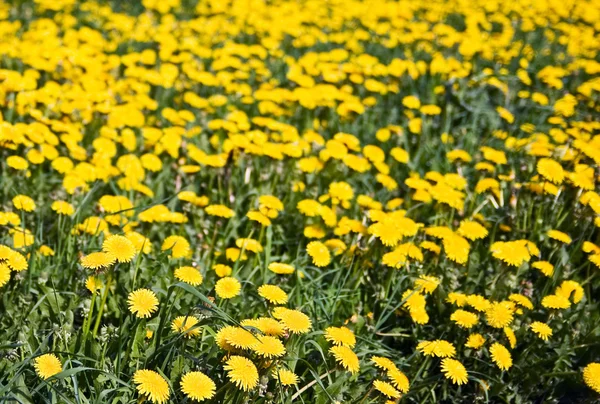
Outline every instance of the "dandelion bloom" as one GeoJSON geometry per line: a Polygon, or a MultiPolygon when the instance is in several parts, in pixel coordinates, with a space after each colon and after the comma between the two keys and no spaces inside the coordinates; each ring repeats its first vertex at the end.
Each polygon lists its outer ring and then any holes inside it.
{"type": "Polygon", "coordinates": [[[179,316],[174,319],[171,325],[172,330],[182,334],[188,338],[194,337],[200,335],[199,327],[195,326],[200,322],[196,317],[192,316],[179,316]]]}
{"type": "Polygon", "coordinates": [[[185,394],[188,399],[192,400],[201,401],[212,398],[215,394],[216,388],[215,384],[208,376],[201,372],[197,371],[192,371],[184,374],[181,380],[181,391],[185,394]]]}
{"type": "Polygon", "coordinates": [[[166,380],[161,375],[154,371],[145,369],[141,369],[134,372],[133,380],[139,393],[154,403],[160,404],[168,402],[169,397],[169,386],[166,380]]]}
{"type": "Polygon", "coordinates": [[[266,335],[277,336],[282,336],[285,334],[285,330],[284,325],[280,322],[272,318],[266,317],[260,317],[256,319],[246,319],[241,321],[241,325],[245,327],[252,327],[257,329],[261,332],[266,335]]]}
{"type": "Polygon", "coordinates": [[[69,203],[65,201],[56,201],[52,203],[51,208],[55,212],[60,215],[72,215],[75,211],[74,206],[69,203]]]}
{"type": "Polygon", "coordinates": [[[471,348],[476,350],[482,347],[485,342],[485,339],[480,333],[470,334],[469,336],[466,343],[465,342],[465,347],[471,348]]]}
{"type": "Polygon", "coordinates": [[[269,264],[268,269],[274,273],[277,274],[292,274],[295,270],[295,268],[291,265],[283,263],[275,262],[273,262],[269,264]]]}
{"type": "Polygon", "coordinates": [[[453,344],[447,341],[443,340],[436,340],[432,341],[423,341],[417,345],[417,350],[428,356],[435,356],[444,358],[449,357],[454,357],[456,354],[456,350],[453,344]]]}
{"type": "Polygon", "coordinates": [[[275,369],[272,373],[273,378],[277,380],[284,386],[297,385],[299,379],[297,375],[293,372],[289,370],[285,369],[275,369]]]}
{"type": "Polygon", "coordinates": [[[513,320],[514,307],[514,303],[506,301],[500,302],[494,302],[486,311],[486,317],[487,323],[491,326],[495,328],[502,328],[510,324],[513,320]]]}
{"type": "Polygon", "coordinates": [[[281,321],[285,328],[291,332],[297,334],[305,334],[310,330],[312,326],[311,321],[308,316],[301,312],[296,310],[293,310],[282,307],[278,307],[273,311],[273,316],[281,321]]]}
{"type": "Polygon", "coordinates": [[[34,359],[34,366],[35,370],[39,377],[43,379],[47,379],[61,372],[62,370],[62,365],[59,359],[53,354],[44,354],[34,359]]]}
{"type": "Polygon", "coordinates": [[[541,271],[544,276],[548,277],[552,277],[552,276],[554,272],[554,267],[550,262],[544,261],[537,261],[532,264],[532,267],[537,269],[541,271]]]}
{"type": "Polygon", "coordinates": [[[171,250],[171,256],[174,258],[185,258],[191,256],[192,253],[189,242],[184,238],[180,236],[173,235],[166,238],[163,243],[161,249],[164,251],[171,250]]]}
{"type": "Polygon", "coordinates": [[[223,264],[217,264],[213,266],[213,269],[218,277],[223,277],[230,276],[232,273],[232,269],[230,266],[223,264]]]}
{"type": "Polygon", "coordinates": [[[416,289],[427,294],[431,294],[437,288],[440,283],[440,279],[432,276],[420,275],[419,279],[415,280],[415,289],[416,289]]]}
{"type": "Polygon", "coordinates": [[[263,285],[258,288],[259,295],[268,301],[275,304],[284,304],[288,302],[288,297],[286,293],[279,286],[273,285],[263,285]]]}
{"type": "Polygon", "coordinates": [[[455,384],[461,385],[467,383],[468,379],[468,375],[467,371],[461,362],[454,359],[448,358],[444,358],[441,363],[441,368],[443,372],[445,377],[450,380],[455,384]]]}
{"type": "Polygon", "coordinates": [[[452,313],[450,319],[463,328],[469,329],[476,325],[479,321],[478,316],[474,313],[459,309],[452,313]]]}
{"type": "Polygon", "coordinates": [[[570,307],[571,303],[567,297],[560,295],[547,295],[542,300],[542,306],[546,308],[557,309],[565,309],[570,307]]]}
{"type": "Polygon", "coordinates": [[[239,295],[241,289],[241,285],[239,281],[232,277],[222,277],[215,285],[215,291],[218,297],[225,299],[230,299],[234,297],[239,295]]]}
{"type": "Polygon", "coordinates": [[[403,372],[398,369],[389,369],[387,374],[393,385],[400,391],[404,393],[408,392],[410,385],[409,379],[407,377],[403,372]]]}
{"type": "Polygon", "coordinates": [[[565,175],[563,168],[558,162],[552,159],[548,158],[543,158],[538,161],[537,166],[537,170],[539,174],[547,180],[551,182],[556,184],[560,184],[563,182],[565,175]]]}
{"type": "Polygon", "coordinates": [[[82,257],[81,257],[80,261],[83,267],[89,269],[97,270],[109,267],[115,262],[116,258],[111,254],[104,252],[95,252],[82,257]]]}
{"type": "Polygon", "coordinates": [[[28,196],[24,195],[16,195],[12,200],[14,206],[17,210],[21,210],[27,212],[31,212],[35,210],[36,206],[34,200],[28,196]]]}
{"type": "Polygon", "coordinates": [[[206,206],[205,211],[208,215],[220,217],[225,218],[230,218],[234,216],[235,216],[235,212],[233,210],[229,208],[224,205],[220,205],[216,204],[218,205],[210,205],[206,206]]]}
{"type": "Polygon", "coordinates": [[[538,337],[545,341],[553,334],[552,328],[545,323],[543,323],[538,321],[534,321],[536,322],[531,323],[531,330],[535,333],[536,333],[538,337]]]}
{"type": "Polygon", "coordinates": [[[381,369],[388,370],[392,370],[397,369],[397,367],[393,361],[392,361],[388,358],[378,356],[374,356],[370,359],[375,365],[377,367],[381,369]]]}
{"type": "Polygon", "coordinates": [[[113,256],[118,262],[123,263],[127,263],[132,261],[135,256],[137,251],[135,247],[131,241],[124,236],[116,235],[111,235],[104,240],[103,245],[103,251],[113,256]]]}
{"type": "Polygon", "coordinates": [[[374,388],[378,391],[384,395],[389,398],[393,398],[395,399],[400,398],[401,394],[400,392],[393,387],[394,386],[389,383],[384,381],[379,380],[375,380],[373,384],[374,388]]]}
{"type": "Polygon", "coordinates": [[[103,285],[101,281],[96,277],[92,276],[89,276],[86,280],[85,285],[88,290],[93,294],[102,289],[103,285]]]}
{"type": "Polygon", "coordinates": [[[263,251],[263,247],[261,245],[257,240],[249,238],[240,238],[236,240],[236,246],[241,249],[242,249],[256,253],[259,253],[263,251]]]}
{"type": "Polygon", "coordinates": [[[548,237],[555,240],[559,241],[565,244],[570,244],[572,241],[571,237],[566,234],[566,233],[556,230],[549,230],[547,233],[548,237]]]}
{"type": "Polygon", "coordinates": [[[313,264],[319,267],[323,267],[329,264],[331,260],[329,249],[322,243],[318,241],[312,241],[307,246],[307,252],[312,259],[313,264]]]}
{"type": "Polygon", "coordinates": [[[502,370],[508,370],[512,365],[512,358],[510,352],[501,344],[496,342],[491,346],[489,350],[491,355],[491,357],[495,364],[502,370]]]}
{"type": "Polygon", "coordinates": [[[486,237],[488,233],[487,229],[480,224],[474,221],[465,220],[460,223],[459,229],[457,231],[458,234],[473,241],[478,239],[482,239],[486,237]]]}
{"type": "Polygon", "coordinates": [[[2,262],[0,262],[0,287],[4,286],[10,279],[11,270],[8,265],[2,262]]]}
{"type": "Polygon", "coordinates": [[[203,278],[199,270],[193,267],[189,266],[183,266],[176,269],[174,273],[175,277],[179,280],[193,286],[197,286],[202,284],[203,278]]]}
{"type": "Polygon", "coordinates": [[[330,348],[330,353],[334,356],[335,360],[347,370],[352,373],[357,373],[360,367],[359,360],[355,353],[351,349],[346,346],[335,346],[330,348]]]}
{"type": "Polygon", "coordinates": [[[259,355],[266,358],[273,358],[282,356],[287,352],[282,342],[277,338],[273,336],[264,335],[260,335],[256,337],[256,342],[252,346],[252,350],[259,355]]]}
{"type": "Polygon", "coordinates": [[[583,373],[583,378],[587,386],[599,393],[600,393],[600,363],[590,363],[584,368],[583,373]]]}
{"type": "Polygon", "coordinates": [[[137,289],[129,294],[128,299],[129,310],[139,318],[148,318],[157,310],[159,302],[154,292],[148,289],[137,289]]]}
{"type": "Polygon", "coordinates": [[[339,345],[346,346],[350,348],[354,347],[356,343],[356,339],[354,334],[351,330],[346,327],[342,326],[343,327],[329,327],[325,329],[325,339],[331,343],[335,345],[339,345]]]}
{"type": "Polygon", "coordinates": [[[228,378],[239,388],[245,391],[251,390],[258,385],[259,377],[256,367],[249,359],[241,356],[234,355],[228,359],[224,368],[227,372],[228,378]]]}

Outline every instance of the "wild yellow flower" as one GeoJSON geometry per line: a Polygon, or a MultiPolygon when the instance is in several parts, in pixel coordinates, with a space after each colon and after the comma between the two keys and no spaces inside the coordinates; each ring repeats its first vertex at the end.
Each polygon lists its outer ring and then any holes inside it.
{"type": "Polygon", "coordinates": [[[228,378],[239,388],[245,391],[249,391],[253,389],[258,385],[259,377],[256,367],[249,359],[241,356],[234,355],[228,359],[224,368],[227,372],[228,378]]]}
{"type": "Polygon", "coordinates": [[[170,393],[168,383],[161,375],[154,371],[145,369],[140,369],[135,372],[133,376],[133,380],[139,393],[154,403],[160,404],[165,403],[168,401],[170,393]]]}
{"type": "Polygon", "coordinates": [[[490,354],[492,359],[497,366],[502,370],[508,370],[513,364],[511,355],[509,351],[502,345],[496,342],[490,348],[490,354]]]}
{"type": "Polygon", "coordinates": [[[192,371],[184,374],[181,380],[181,390],[189,400],[201,401],[209,399],[215,395],[216,387],[215,383],[208,376],[201,372],[197,371],[192,371]]]}
{"type": "Polygon", "coordinates": [[[312,241],[307,246],[307,252],[312,259],[313,264],[319,267],[323,267],[329,264],[331,260],[330,252],[326,246],[322,243],[317,241],[312,241]]]}
{"type": "Polygon", "coordinates": [[[466,384],[468,380],[468,375],[467,371],[461,362],[454,359],[446,358],[441,361],[441,368],[443,372],[445,377],[450,380],[455,384],[459,385],[466,384]]]}
{"type": "Polygon", "coordinates": [[[62,370],[62,364],[58,358],[58,357],[53,354],[44,354],[34,359],[34,364],[35,370],[39,377],[43,379],[47,379],[61,372],[62,370]]]}
{"type": "Polygon", "coordinates": [[[158,308],[159,302],[155,294],[151,290],[147,289],[137,289],[129,294],[128,299],[128,303],[130,311],[139,318],[147,318],[151,316],[158,308]]]}
{"type": "Polygon", "coordinates": [[[335,346],[330,348],[330,352],[338,363],[347,370],[352,373],[357,373],[360,367],[359,360],[355,353],[347,346],[335,346]]]}
{"type": "Polygon", "coordinates": [[[583,370],[583,378],[587,386],[599,393],[600,393],[600,363],[589,363],[583,370]]]}
{"type": "Polygon", "coordinates": [[[263,285],[258,288],[259,295],[267,300],[271,303],[278,304],[284,304],[288,302],[288,297],[286,293],[279,287],[275,285],[263,285]]]}
{"type": "Polygon", "coordinates": [[[383,381],[379,380],[375,380],[373,383],[374,388],[378,391],[384,395],[389,398],[393,398],[395,399],[400,398],[401,394],[400,392],[393,387],[390,383],[383,381]]]}
{"type": "Polygon", "coordinates": [[[200,329],[195,325],[199,324],[199,320],[193,316],[179,316],[174,319],[171,325],[172,330],[179,333],[183,334],[187,338],[195,337],[200,335],[200,329]]]}
{"type": "Polygon", "coordinates": [[[117,235],[111,235],[104,240],[103,245],[103,251],[112,256],[115,257],[115,260],[121,263],[127,263],[132,261],[136,253],[136,249],[132,242],[127,238],[123,236],[117,235]]]}
{"type": "Polygon", "coordinates": [[[222,277],[215,285],[215,291],[218,297],[225,299],[230,299],[240,294],[241,288],[241,283],[236,279],[232,277],[222,277]]]}
{"type": "Polygon", "coordinates": [[[534,321],[530,326],[532,331],[537,334],[538,337],[545,341],[551,336],[552,336],[552,329],[546,324],[538,321],[534,321]]]}
{"type": "Polygon", "coordinates": [[[346,327],[342,326],[340,327],[327,327],[325,330],[325,339],[331,343],[335,345],[339,345],[346,346],[352,349],[356,343],[356,339],[354,333],[346,327]]]}
{"type": "Polygon", "coordinates": [[[193,286],[201,285],[203,281],[203,277],[199,270],[193,267],[189,266],[183,266],[176,269],[174,273],[175,277],[179,280],[183,282],[187,283],[193,286]]]}

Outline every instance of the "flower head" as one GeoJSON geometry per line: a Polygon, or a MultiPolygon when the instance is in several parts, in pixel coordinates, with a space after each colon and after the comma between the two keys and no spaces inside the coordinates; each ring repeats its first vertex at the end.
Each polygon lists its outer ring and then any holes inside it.
{"type": "Polygon", "coordinates": [[[232,277],[222,277],[215,285],[215,291],[218,297],[225,299],[230,299],[238,295],[239,295],[241,289],[241,285],[239,281],[232,277]]]}
{"type": "Polygon", "coordinates": [[[273,285],[263,285],[258,288],[258,292],[260,296],[264,298],[268,301],[275,304],[284,304],[288,302],[288,297],[286,293],[279,286],[273,285]]]}
{"type": "Polygon", "coordinates": [[[154,292],[148,289],[137,289],[129,294],[128,299],[129,310],[139,318],[145,318],[149,317],[157,310],[159,302],[154,292]]]}
{"type": "Polygon", "coordinates": [[[259,378],[258,372],[256,366],[248,359],[244,357],[234,355],[228,359],[224,368],[227,372],[228,378],[239,388],[245,391],[251,390],[257,386],[259,378]]]}
{"type": "Polygon", "coordinates": [[[103,243],[103,251],[111,256],[115,257],[115,260],[121,263],[127,263],[131,261],[135,256],[137,251],[135,247],[131,241],[124,236],[116,235],[111,235],[106,238],[103,243]]]}
{"type": "Polygon", "coordinates": [[[53,354],[44,354],[34,359],[34,365],[37,375],[43,379],[47,379],[61,372],[62,370],[62,365],[59,359],[53,354]]]}
{"type": "Polygon", "coordinates": [[[196,327],[199,321],[196,317],[192,316],[179,316],[174,319],[171,326],[172,330],[182,334],[188,338],[194,337],[200,335],[200,331],[198,327],[196,327]]]}
{"type": "Polygon", "coordinates": [[[587,386],[599,393],[600,393],[600,363],[590,363],[584,368],[583,373],[584,382],[585,382],[587,386]]]}
{"type": "Polygon", "coordinates": [[[183,266],[176,269],[174,273],[175,277],[179,280],[193,286],[197,286],[202,284],[203,280],[202,275],[199,270],[193,267],[189,266],[183,266]]]}
{"type": "Polygon", "coordinates": [[[454,359],[448,358],[444,358],[441,363],[441,368],[443,372],[445,377],[450,380],[455,384],[461,385],[467,383],[468,379],[468,375],[467,371],[461,362],[454,359]]]}
{"type": "Polygon", "coordinates": [[[354,334],[351,330],[346,327],[342,326],[343,327],[329,327],[325,329],[325,338],[330,342],[335,345],[339,345],[346,346],[350,348],[354,347],[356,343],[356,339],[354,334]]]}
{"type": "Polygon", "coordinates": [[[545,323],[543,323],[538,321],[534,321],[530,326],[532,331],[540,338],[545,341],[553,334],[552,328],[545,323]]]}
{"type": "Polygon", "coordinates": [[[333,346],[329,351],[334,357],[337,362],[347,370],[352,373],[358,372],[360,365],[359,360],[357,356],[349,347],[345,346],[333,346]]]}
{"type": "Polygon", "coordinates": [[[510,353],[507,348],[500,344],[496,342],[490,348],[490,352],[492,359],[497,366],[502,370],[508,370],[512,365],[512,358],[510,353]]]}
{"type": "Polygon", "coordinates": [[[201,372],[197,371],[192,371],[184,374],[181,380],[181,391],[185,394],[188,399],[192,400],[201,401],[212,398],[215,394],[216,388],[215,384],[208,376],[201,372]]]}
{"type": "Polygon", "coordinates": [[[158,404],[166,403],[169,397],[169,386],[166,380],[159,374],[153,370],[141,369],[134,372],[133,380],[139,393],[146,397],[151,401],[158,404]]]}

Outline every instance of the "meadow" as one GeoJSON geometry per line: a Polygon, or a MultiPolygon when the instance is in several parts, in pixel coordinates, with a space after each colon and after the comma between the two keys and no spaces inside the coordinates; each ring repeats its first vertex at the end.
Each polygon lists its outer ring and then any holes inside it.
{"type": "Polygon", "coordinates": [[[600,2],[593,0],[144,0],[140,1],[0,0],[0,403],[282,403],[591,403],[600,400],[600,198],[598,190],[600,151],[600,2]]]}

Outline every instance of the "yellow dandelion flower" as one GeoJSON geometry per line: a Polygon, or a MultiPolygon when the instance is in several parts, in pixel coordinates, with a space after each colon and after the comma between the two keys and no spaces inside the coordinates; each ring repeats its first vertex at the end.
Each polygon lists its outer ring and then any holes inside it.
{"type": "Polygon", "coordinates": [[[292,274],[295,270],[295,268],[291,265],[283,263],[275,262],[269,264],[268,269],[274,273],[277,274],[292,274]]]}
{"type": "Polygon", "coordinates": [[[454,359],[446,358],[441,361],[441,368],[443,372],[445,377],[450,380],[455,384],[459,385],[466,384],[468,380],[468,375],[467,371],[461,362],[454,359]]]}
{"type": "Polygon", "coordinates": [[[260,356],[267,358],[273,358],[282,356],[287,352],[282,342],[277,338],[273,336],[264,335],[260,335],[256,337],[257,341],[252,345],[251,349],[260,356]]]}
{"type": "Polygon", "coordinates": [[[600,363],[590,363],[584,368],[583,373],[583,377],[585,384],[596,392],[600,393],[600,363]]]}
{"type": "Polygon", "coordinates": [[[370,359],[375,365],[376,367],[389,371],[393,370],[397,370],[397,367],[394,362],[389,359],[384,357],[374,356],[370,359]]]}
{"type": "Polygon", "coordinates": [[[97,270],[109,267],[115,262],[116,258],[111,254],[104,252],[95,252],[82,257],[81,257],[80,261],[83,267],[89,269],[97,270]]]}
{"type": "Polygon", "coordinates": [[[163,243],[161,247],[162,251],[171,250],[171,256],[174,258],[185,258],[191,256],[192,253],[189,242],[183,237],[175,235],[173,235],[166,238],[163,243]]]}
{"type": "Polygon", "coordinates": [[[549,181],[556,184],[561,184],[563,181],[565,176],[565,172],[560,164],[554,160],[549,158],[541,158],[537,164],[537,170],[539,174],[549,181]]]}
{"type": "Polygon", "coordinates": [[[491,357],[495,364],[502,370],[508,370],[512,365],[512,358],[510,353],[507,348],[500,344],[496,342],[491,346],[489,350],[491,355],[491,357]]]}
{"type": "Polygon", "coordinates": [[[325,339],[331,343],[335,345],[339,345],[346,346],[350,348],[354,347],[356,343],[356,339],[354,333],[346,327],[342,326],[340,327],[329,327],[325,329],[325,339]]]}
{"type": "Polygon", "coordinates": [[[43,379],[47,379],[61,372],[62,370],[62,364],[58,358],[58,357],[53,354],[44,354],[34,359],[34,366],[35,370],[39,377],[43,379]]]}
{"type": "Polygon", "coordinates": [[[546,261],[538,261],[534,263],[533,262],[532,267],[537,269],[541,271],[540,272],[547,277],[552,277],[552,276],[554,272],[554,267],[550,262],[546,261]]]}
{"type": "Polygon", "coordinates": [[[567,297],[560,295],[548,295],[543,298],[541,303],[543,307],[547,308],[556,309],[565,309],[570,307],[571,303],[567,297]]]}
{"type": "Polygon", "coordinates": [[[567,235],[567,234],[557,230],[549,230],[547,233],[548,237],[555,240],[559,241],[565,244],[570,244],[572,241],[571,237],[567,235]]]}
{"type": "Polygon", "coordinates": [[[473,241],[478,239],[482,239],[486,237],[488,233],[487,229],[477,222],[467,220],[463,220],[460,224],[459,228],[457,231],[457,233],[466,238],[473,241]]]}
{"type": "Polygon", "coordinates": [[[510,327],[504,327],[503,331],[509,342],[511,349],[514,349],[516,345],[517,342],[515,333],[514,332],[510,327]]]}
{"type": "Polygon", "coordinates": [[[375,389],[384,395],[389,398],[393,398],[395,399],[400,398],[401,394],[400,392],[393,387],[390,383],[383,381],[379,380],[375,380],[373,384],[375,389]]]}
{"type": "Polygon", "coordinates": [[[456,350],[453,344],[445,340],[435,340],[433,341],[424,341],[420,342],[417,346],[417,350],[424,354],[428,356],[435,356],[443,358],[450,357],[454,357],[456,354],[456,350]]]}
{"type": "Polygon", "coordinates": [[[288,302],[288,297],[286,293],[279,286],[273,285],[263,285],[258,288],[259,295],[271,303],[278,304],[284,304],[288,302]]]}
{"type": "Polygon", "coordinates": [[[538,337],[545,341],[551,336],[552,336],[553,332],[551,328],[547,324],[540,322],[536,321],[530,324],[530,326],[532,331],[537,334],[538,337]]]}
{"type": "Polygon", "coordinates": [[[272,373],[272,377],[277,380],[282,384],[280,385],[286,386],[297,385],[299,381],[299,377],[293,372],[289,370],[285,369],[274,369],[272,373]]]}
{"type": "Polygon", "coordinates": [[[120,263],[127,263],[132,261],[135,256],[137,251],[134,245],[129,239],[124,236],[116,235],[111,235],[106,238],[103,243],[103,251],[112,256],[120,263]]]}
{"type": "Polygon", "coordinates": [[[224,368],[227,372],[228,378],[239,388],[245,391],[250,391],[258,385],[259,377],[256,367],[249,359],[241,356],[234,355],[228,359],[224,368]]]}
{"type": "Polygon", "coordinates": [[[12,200],[13,206],[14,204],[15,209],[20,210],[27,212],[31,212],[35,210],[36,209],[36,205],[33,199],[28,196],[24,195],[16,195],[12,200]]]}
{"type": "Polygon", "coordinates": [[[307,252],[312,259],[313,264],[319,267],[323,267],[329,264],[331,260],[329,249],[322,243],[317,241],[312,241],[307,246],[307,252]]]}
{"type": "Polygon", "coordinates": [[[161,375],[154,371],[145,369],[141,369],[134,372],[133,380],[139,393],[154,403],[160,404],[165,403],[168,401],[170,393],[168,383],[161,375]]]}
{"type": "Polygon", "coordinates": [[[520,294],[512,294],[509,296],[509,300],[514,302],[520,306],[531,310],[534,308],[533,304],[529,298],[520,294]]]}
{"type": "Polygon", "coordinates": [[[500,302],[493,302],[489,308],[485,311],[487,323],[491,326],[495,328],[503,328],[511,324],[513,320],[514,310],[514,303],[506,301],[500,302]]]}
{"type": "Polygon", "coordinates": [[[473,313],[463,310],[459,309],[452,313],[450,319],[463,328],[469,329],[476,325],[479,321],[477,314],[473,313]]]}
{"type": "Polygon", "coordinates": [[[245,327],[252,327],[258,329],[262,333],[266,335],[276,336],[280,337],[285,334],[285,329],[283,324],[276,320],[272,318],[266,317],[260,317],[256,319],[246,319],[241,321],[241,325],[245,327]]]}
{"type": "Polygon", "coordinates": [[[583,299],[584,295],[584,291],[582,287],[578,282],[570,280],[566,280],[562,282],[560,286],[556,288],[555,294],[558,295],[563,296],[568,299],[573,298],[573,303],[579,303],[583,299]]]}
{"type": "Polygon", "coordinates": [[[184,374],[181,380],[181,391],[185,394],[188,399],[192,400],[201,401],[212,398],[215,394],[216,386],[212,379],[203,373],[198,371],[192,371],[184,374]]]}
{"type": "Polygon", "coordinates": [[[288,309],[284,307],[277,307],[273,312],[273,316],[281,321],[285,328],[291,332],[297,334],[304,334],[311,330],[312,325],[311,321],[307,315],[299,311],[295,310],[288,309]]]}
{"type": "Polygon", "coordinates": [[[68,216],[72,215],[75,211],[74,206],[69,203],[65,201],[56,201],[52,203],[51,208],[55,212],[60,215],[68,215],[68,216]]]}
{"type": "Polygon", "coordinates": [[[241,249],[242,249],[256,253],[259,253],[263,251],[263,248],[260,243],[256,240],[249,238],[240,238],[236,240],[236,246],[241,249]]]}
{"type": "Polygon", "coordinates": [[[387,373],[388,376],[392,382],[392,383],[397,389],[403,393],[407,393],[410,387],[410,382],[406,375],[401,371],[397,369],[390,369],[387,373]]]}
{"type": "Polygon", "coordinates": [[[195,337],[200,335],[200,329],[196,326],[199,324],[199,320],[193,316],[179,316],[174,319],[171,325],[172,331],[183,334],[188,338],[195,337]]]}
{"type": "Polygon", "coordinates": [[[358,372],[360,365],[359,360],[356,354],[349,348],[345,346],[335,346],[330,348],[330,352],[338,363],[347,370],[352,373],[358,372]]]}
{"type": "Polygon", "coordinates": [[[238,296],[241,290],[241,283],[236,279],[232,277],[222,277],[215,285],[215,291],[218,297],[225,299],[230,299],[236,296],[238,296]]]}
{"type": "Polygon", "coordinates": [[[193,286],[201,285],[203,281],[203,277],[199,270],[193,267],[189,266],[183,266],[176,269],[174,273],[175,277],[179,280],[193,286]]]}
{"type": "Polygon", "coordinates": [[[230,276],[232,273],[232,269],[230,266],[223,264],[217,264],[213,266],[213,269],[218,277],[223,277],[230,276]]]}
{"type": "Polygon", "coordinates": [[[420,275],[419,279],[415,280],[415,289],[419,291],[427,294],[431,294],[437,288],[440,283],[440,279],[432,276],[420,275]]]}
{"type": "Polygon", "coordinates": [[[474,334],[469,335],[465,344],[465,347],[471,348],[476,350],[482,347],[486,340],[485,339],[482,335],[478,333],[474,333],[474,334]]]}
{"type": "Polygon", "coordinates": [[[86,288],[93,294],[102,289],[103,288],[103,284],[102,283],[98,278],[93,276],[89,276],[86,281],[85,284],[86,288]]]}
{"type": "Polygon", "coordinates": [[[235,212],[233,210],[229,208],[224,205],[220,205],[216,204],[218,205],[210,205],[206,206],[205,211],[208,215],[220,217],[225,218],[230,218],[234,216],[235,216],[235,212]]]}
{"type": "Polygon", "coordinates": [[[155,294],[151,290],[147,289],[137,289],[129,294],[128,299],[128,303],[130,311],[139,318],[146,318],[151,316],[158,308],[159,302],[155,294]]]}
{"type": "Polygon", "coordinates": [[[2,262],[0,262],[0,287],[5,286],[3,285],[7,284],[10,279],[11,270],[7,264],[2,262]]]}

